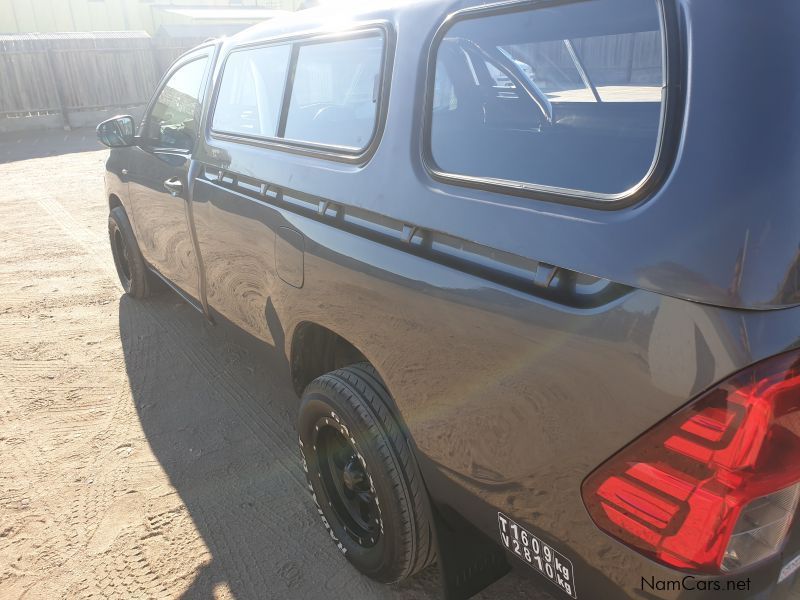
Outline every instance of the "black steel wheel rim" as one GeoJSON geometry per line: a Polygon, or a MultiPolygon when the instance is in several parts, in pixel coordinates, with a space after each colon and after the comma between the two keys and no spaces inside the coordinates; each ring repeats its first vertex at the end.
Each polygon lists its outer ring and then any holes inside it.
{"type": "Polygon", "coordinates": [[[320,478],[330,506],[338,520],[350,538],[359,545],[365,548],[370,548],[377,544],[381,535],[381,526],[380,513],[375,492],[367,468],[358,452],[339,423],[332,419],[324,418],[318,423],[315,433],[315,450],[318,458],[320,478]]]}

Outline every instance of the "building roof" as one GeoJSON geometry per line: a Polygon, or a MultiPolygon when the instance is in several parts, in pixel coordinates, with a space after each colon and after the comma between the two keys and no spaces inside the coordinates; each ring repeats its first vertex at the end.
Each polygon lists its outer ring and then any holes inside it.
{"type": "Polygon", "coordinates": [[[201,23],[169,24],[159,26],[155,37],[160,38],[215,38],[234,35],[250,25],[246,23],[201,23]]]}
{"type": "Polygon", "coordinates": [[[193,7],[189,8],[173,7],[158,7],[165,12],[189,18],[195,20],[227,20],[236,21],[241,20],[250,21],[267,20],[283,15],[290,14],[290,11],[272,9],[260,8],[210,7],[193,7]]]}
{"type": "Polygon", "coordinates": [[[63,32],[41,33],[26,33],[0,34],[0,41],[25,41],[70,40],[133,39],[151,38],[147,31],[95,31],[93,32],[63,32]]]}

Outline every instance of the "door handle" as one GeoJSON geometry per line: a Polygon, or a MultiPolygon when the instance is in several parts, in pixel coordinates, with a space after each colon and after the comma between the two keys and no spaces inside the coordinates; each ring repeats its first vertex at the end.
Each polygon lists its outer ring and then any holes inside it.
{"type": "Polygon", "coordinates": [[[173,197],[177,196],[181,193],[183,189],[183,185],[179,178],[171,178],[163,182],[164,187],[173,197]]]}

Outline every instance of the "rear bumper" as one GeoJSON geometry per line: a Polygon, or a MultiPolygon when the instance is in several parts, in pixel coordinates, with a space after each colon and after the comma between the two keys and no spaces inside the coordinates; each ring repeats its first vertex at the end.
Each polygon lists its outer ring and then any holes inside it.
{"type": "MultiPolygon", "coordinates": [[[[571,562],[574,574],[575,598],[582,600],[653,599],[676,600],[709,600],[713,598],[738,598],[752,600],[780,600],[800,597],[800,583],[796,584],[800,568],[783,579],[781,571],[800,562],[800,527],[795,527],[780,554],[743,572],[723,577],[709,577],[686,573],[662,566],[619,543],[595,527],[588,514],[584,510],[575,516],[575,529],[584,532],[583,538],[567,543],[553,538],[530,523],[522,521],[521,525],[536,535],[571,562]]],[[[448,477],[442,477],[440,469],[423,458],[420,464],[430,492],[445,509],[441,514],[448,514],[451,505],[441,501],[449,499],[458,504],[465,501],[476,510],[471,517],[461,514],[480,528],[482,538],[495,544],[497,548],[502,549],[497,521],[497,510],[471,495],[448,477]]],[[[571,598],[567,593],[512,552],[505,550],[504,555],[509,567],[520,575],[530,579],[531,585],[552,595],[554,600],[571,598]]],[[[458,522],[450,521],[451,526],[458,526],[458,522]]]]}

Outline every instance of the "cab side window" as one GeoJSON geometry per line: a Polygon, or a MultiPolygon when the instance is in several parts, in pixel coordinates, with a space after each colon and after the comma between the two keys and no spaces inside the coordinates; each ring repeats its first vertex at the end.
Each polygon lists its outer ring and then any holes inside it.
{"type": "Polygon", "coordinates": [[[197,136],[201,105],[201,90],[209,57],[205,56],[184,65],[174,72],[160,92],[145,123],[145,138],[153,147],[190,151],[194,148],[197,136]]]}
{"type": "Polygon", "coordinates": [[[224,71],[212,124],[212,128],[216,131],[235,134],[262,137],[274,137],[277,133],[291,48],[288,44],[232,52],[228,59],[224,71]]]}
{"type": "Polygon", "coordinates": [[[330,41],[313,37],[258,47],[243,47],[232,50],[224,65],[211,122],[212,133],[236,137],[286,141],[293,145],[326,147],[338,153],[356,154],[367,149],[376,135],[380,106],[386,101],[382,97],[386,43],[385,35],[377,29],[351,33],[347,38],[330,41]]]}
{"type": "Polygon", "coordinates": [[[364,149],[371,138],[375,125],[383,49],[383,39],[377,35],[363,38],[325,43],[307,44],[300,46],[287,119],[285,137],[292,140],[357,149],[364,149]]]}

